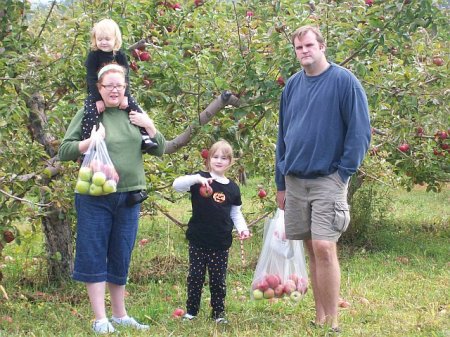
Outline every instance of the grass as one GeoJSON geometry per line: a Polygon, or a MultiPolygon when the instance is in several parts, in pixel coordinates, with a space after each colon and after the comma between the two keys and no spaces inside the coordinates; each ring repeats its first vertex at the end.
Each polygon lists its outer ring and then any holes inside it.
{"type": "MultiPolygon", "coordinates": [[[[391,204],[393,211],[372,231],[370,248],[341,246],[339,251],[342,273],[341,295],[352,304],[349,308],[340,310],[341,336],[450,336],[449,315],[450,305],[449,290],[449,217],[448,204],[450,193],[448,189],[440,194],[431,194],[419,189],[412,192],[394,191],[391,204]]],[[[120,336],[262,336],[292,337],[297,336],[326,336],[328,331],[311,327],[309,323],[314,314],[311,292],[299,303],[281,300],[273,303],[266,301],[252,301],[249,297],[249,289],[260,250],[263,221],[253,228],[254,236],[244,244],[246,264],[241,264],[239,243],[235,240],[230,253],[230,264],[228,277],[227,312],[230,322],[229,326],[218,326],[209,319],[209,290],[205,287],[200,315],[196,321],[184,322],[170,317],[176,307],[184,308],[186,298],[185,285],[187,270],[187,246],[183,231],[164,216],[159,214],[155,218],[146,217],[142,219],[138,240],[149,239],[149,244],[135,247],[129,281],[127,303],[129,314],[153,326],[151,332],[139,332],[121,329],[120,336]]],[[[25,230],[21,245],[9,244],[3,251],[3,256],[12,256],[13,260],[2,261],[3,283],[10,300],[0,299],[0,336],[91,336],[90,324],[93,317],[83,284],[70,281],[57,287],[46,282],[43,258],[42,237],[31,234],[25,230]]],[[[244,211],[252,219],[263,213],[261,201],[254,197],[257,184],[262,181],[251,181],[249,186],[243,187],[244,211]]],[[[185,197],[169,209],[170,214],[186,223],[189,216],[189,202],[185,197]]]]}

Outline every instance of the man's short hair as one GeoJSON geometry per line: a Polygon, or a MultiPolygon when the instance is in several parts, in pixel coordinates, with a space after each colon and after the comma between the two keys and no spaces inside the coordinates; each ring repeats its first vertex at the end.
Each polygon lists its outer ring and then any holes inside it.
{"type": "Polygon", "coordinates": [[[295,30],[293,34],[291,36],[291,42],[293,46],[296,38],[301,38],[305,35],[310,31],[314,33],[316,35],[316,39],[319,43],[320,44],[325,44],[325,41],[319,29],[319,28],[309,25],[305,25],[295,30]]]}

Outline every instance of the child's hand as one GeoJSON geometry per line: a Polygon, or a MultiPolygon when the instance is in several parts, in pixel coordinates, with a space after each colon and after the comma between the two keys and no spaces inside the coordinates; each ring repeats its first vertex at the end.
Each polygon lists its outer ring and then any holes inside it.
{"type": "Polygon", "coordinates": [[[244,240],[250,238],[251,236],[251,232],[250,234],[249,230],[245,230],[241,232],[239,236],[240,241],[241,240],[244,240]]]}
{"type": "Polygon", "coordinates": [[[212,178],[206,178],[199,175],[198,176],[198,184],[201,184],[203,186],[208,186],[212,183],[214,179],[212,178]]]}
{"type": "Polygon", "coordinates": [[[119,107],[121,109],[125,109],[127,108],[129,104],[128,103],[128,97],[126,96],[124,96],[124,98],[120,104],[119,107]]]}
{"type": "Polygon", "coordinates": [[[101,99],[100,101],[96,101],[96,104],[97,110],[100,114],[101,113],[105,110],[105,105],[103,101],[101,99]]]}

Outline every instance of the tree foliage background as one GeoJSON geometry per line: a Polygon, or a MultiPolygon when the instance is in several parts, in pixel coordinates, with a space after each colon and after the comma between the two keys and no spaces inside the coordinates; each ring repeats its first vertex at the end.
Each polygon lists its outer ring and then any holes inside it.
{"type": "Polygon", "coordinates": [[[233,143],[238,159],[232,175],[265,176],[270,197],[274,196],[273,174],[279,97],[285,80],[300,69],[290,43],[290,33],[303,24],[319,25],[326,39],[328,59],[351,69],[361,81],[368,94],[373,128],[372,147],[358,175],[361,181],[392,185],[399,183],[410,189],[415,184],[427,184],[428,190],[439,191],[449,180],[449,154],[448,11],[444,1],[425,0],[353,1],[266,0],[230,1],[207,0],[163,1],[49,1],[48,6],[30,8],[28,1],[2,0],[0,7],[0,162],[0,228],[17,234],[17,222],[30,223],[35,230],[44,229],[51,276],[67,276],[71,266],[71,230],[75,219],[72,206],[73,192],[78,163],[58,163],[55,157],[58,145],[72,116],[82,107],[86,92],[84,61],[89,50],[89,32],[95,22],[106,17],[116,20],[121,28],[129,58],[135,69],[131,73],[131,91],[139,103],[147,110],[167,139],[173,139],[190,125],[195,127],[194,137],[185,147],[160,159],[148,158],[145,165],[152,198],[146,207],[152,211],[160,198],[175,200],[170,187],[175,176],[202,168],[200,150],[221,137],[233,143]],[[200,125],[199,114],[225,89],[240,99],[240,107],[228,107],[218,112],[208,124],[200,125]],[[145,41],[145,49],[151,56],[150,61],[142,61],[128,48],[139,41],[145,41]],[[52,235],[65,238],[64,244],[55,244],[52,235]]]}

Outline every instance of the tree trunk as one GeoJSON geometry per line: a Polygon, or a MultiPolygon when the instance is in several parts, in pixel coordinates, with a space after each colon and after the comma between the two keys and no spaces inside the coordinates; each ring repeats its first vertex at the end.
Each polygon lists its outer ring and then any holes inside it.
{"type": "MultiPolygon", "coordinates": [[[[49,280],[56,281],[69,278],[72,271],[73,251],[73,240],[71,228],[72,225],[61,207],[59,207],[55,204],[51,204],[45,213],[41,220],[42,227],[45,238],[45,243],[47,255],[48,275],[49,280]]],[[[45,104],[44,97],[38,93],[34,93],[27,102],[27,106],[29,109],[29,129],[32,135],[33,139],[43,145],[48,155],[53,158],[46,163],[54,163],[57,151],[55,143],[55,139],[48,131],[48,123],[45,111],[45,104]]],[[[49,186],[52,176],[58,174],[58,169],[53,172],[50,170],[50,176],[43,180],[43,184],[49,186]]],[[[41,195],[43,205],[51,202],[45,193],[41,195]]]]}
{"type": "Polygon", "coordinates": [[[73,269],[73,239],[71,227],[72,225],[70,221],[64,213],[57,207],[51,206],[47,213],[46,211],[46,216],[42,218],[42,226],[45,237],[45,242],[49,281],[56,282],[69,278],[73,269]]]}

